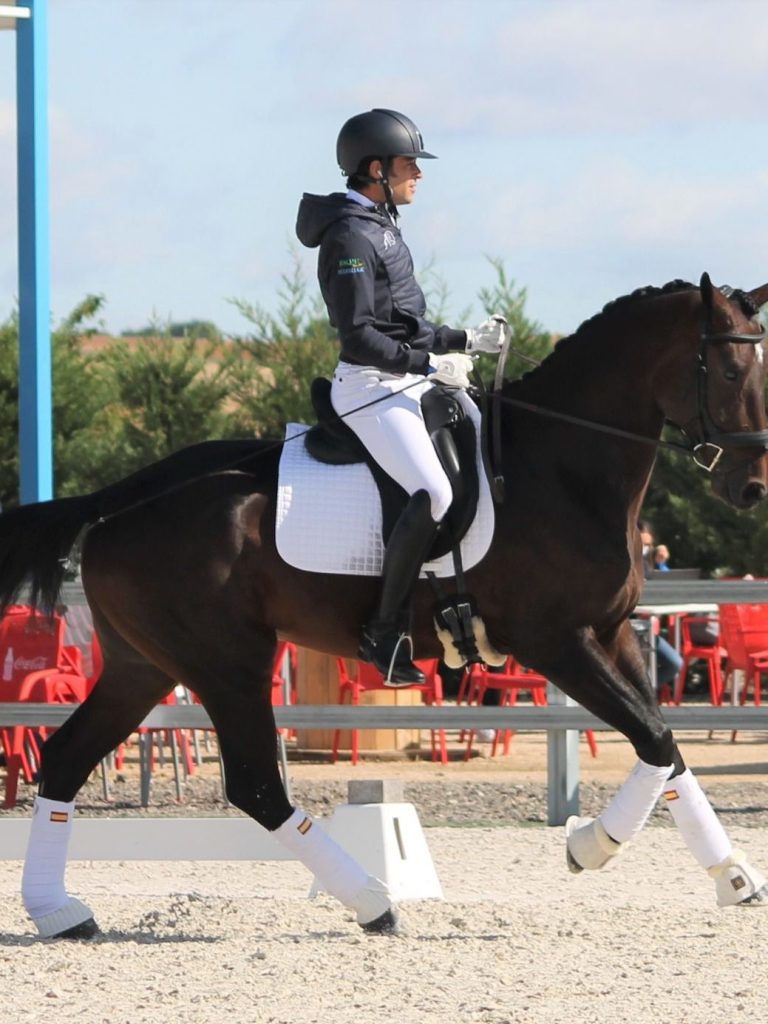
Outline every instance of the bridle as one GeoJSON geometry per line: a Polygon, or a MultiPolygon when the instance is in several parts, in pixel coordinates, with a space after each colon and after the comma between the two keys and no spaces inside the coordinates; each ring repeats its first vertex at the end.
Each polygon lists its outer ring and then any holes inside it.
{"type": "MultiPolygon", "coordinates": [[[[656,447],[669,449],[690,455],[698,466],[711,474],[727,448],[758,448],[768,453],[768,429],[759,431],[721,431],[713,420],[708,407],[708,375],[707,351],[710,344],[734,343],[761,344],[766,338],[766,330],[761,328],[754,334],[712,330],[710,309],[701,327],[696,370],[697,416],[684,427],[667,419],[667,425],[675,427],[687,440],[687,444],[656,438],[609,426],[510,397],[502,394],[505,364],[509,353],[513,352],[532,362],[528,357],[511,348],[511,332],[507,332],[497,363],[491,398],[491,462],[494,468],[493,478],[496,492],[503,494],[503,477],[501,473],[501,404],[507,404],[535,414],[656,447]]],[[[738,291],[723,285],[720,290],[726,297],[739,296],[738,291]]]]}
{"type": "MultiPolygon", "coordinates": [[[[715,423],[709,411],[708,400],[708,389],[709,373],[707,361],[708,345],[733,343],[759,345],[767,338],[765,329],[760,328],[757,334],[748,334],[726,331],[712,331],[708,319],[702,328],[697,358],[697,402],[696,435],[701,439],[691,445],[690,452],[697,465],[709,472],[714,469],[727,448],[759,448],[768,452],[768,429],[759,431],[721,431],[715,423]]],[[[688,430],[680,427],[682,434],[689,436],[688,430]]],[[[723,289],[728,296],[731,289],[723,289]]]]}

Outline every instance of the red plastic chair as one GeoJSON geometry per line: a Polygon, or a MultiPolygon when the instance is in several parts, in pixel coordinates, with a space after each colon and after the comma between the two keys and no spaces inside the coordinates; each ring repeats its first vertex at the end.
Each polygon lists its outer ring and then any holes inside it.
{"type": "MultiPolygon", "coordinates": [[[[514,706],[521,691],[529,692],[533,705],[542,707],[548,705],[546,692],[547,680],[544,676],[520,665],[513,657],[509,657],[501,672],[492,671],[481,665],[472,665],[468,673],[465,693],[468,704],[482,705],[485,694],[490,690],[496,690],[500,692],[499,706],[514,706]]],[[[505,730],[495,729],[491,750],[491,757],[496,755],[500,738],[503,732],[503,753],[508,755],[514,730],[505,730]]],[[[471,756],[476,730],[468,730],[464,761],[468,760],[471,756]]],[[[597,757],[597,745],[593,730],[586,730],[585,734],[592,756],[597,757]]]]}
{"type": "MultiPolygon", "coordinates": [[[[754,705],[761,705],[762,675],[768,672],[768,605],[756,604],[720,605],[720,638],[727,653],[724,675],[724,692],[729,689],[734,703],[737,697],[742,706],[747,702],[751,688],[754,705]],[[744,681],[739,694],[735,675],[737,671],[743,673],[744,681]]],[[[736,736],[736,731],[732,731],[732,741],[736,736]]]]}
{"type": "MultiPolygon", "coordinates": [[[[377,689],[388,689],[384,683],[383,675],[369,663],[357,662],[351,673],[347,667],[347,662],[342,658],[336,658],[339,678],[339,704],[348,702],[354,706],[360,705],[361,693],[377,689]]],[[[426,678],[424,684],[415,684],[397,689],[421,692],[427,705],[442,705],[443,701],[442,680],[437,670],[438,659],[430,659],[414,663],[424,672],[426,678]]],[[[442,764],[448,763],[445,729],[431,730],[431,755],[433,762],[439,759],[442,764]]],[[[351,762],[355,766],[359,760],[359,730],[352,728],[351,733],[351,762]]],[[[334,733],[332,756],[333,764],[338,758],[341,730],[337,729],[334,733]]]]}
{"type": "MultiPolygon", "coordinates": [[[[0,702],[79,703],[87,693],[88,680],[82,675],[80,651],[64,644],[65,622],[60,614],[49,617],[34,613],[27,606],[12,606],[0,622],[0,702]]],[[[40,763],[40,744],[53,730],[19,725],[0,727],[0,740],[6,757],[5,808],[14,807],[17,797],[19,773],[28,784],[34,781],[40,763]]]]}
{"type": "Polygon", "coordinates": [[[705,625],[719,620],[715,617],[707,616],[682,615],[680,621],[680,653],[683,663],[676,679],[672,701],[676,705],[682,704],[687,673],[692,663],[702,660],[707,665],[711,702],[713,706],[721,706],[724,687],[722,664],[728,653],[720,638],[720,642],[710,645],[695,643],[691,636],[692,628],[697,625],[705,625]]]}

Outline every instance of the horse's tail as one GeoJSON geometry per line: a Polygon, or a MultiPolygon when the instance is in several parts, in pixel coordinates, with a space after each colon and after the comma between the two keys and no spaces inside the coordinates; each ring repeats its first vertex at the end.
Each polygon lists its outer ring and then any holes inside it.
{"type": "Polygon", "coordinates": [[[23,594],[24,603],[50,611],[55,607],[65,576],[69,554],[80,532],[97,517],[98,496],[98,492],[82,497],[65,498],[21,506],[0,515],[0,616],[23,594]]]}

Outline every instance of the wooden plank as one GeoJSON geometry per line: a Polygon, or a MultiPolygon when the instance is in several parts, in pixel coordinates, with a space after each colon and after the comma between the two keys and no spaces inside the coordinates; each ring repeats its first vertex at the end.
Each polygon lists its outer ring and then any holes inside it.
{"type": "MultiPolygon", "coordinates": [[[[336,657],[299,647],[298,662],[297,693],[299,705],[329,705],[338,702],[339,684],[336,657]]],[[[419,728],[403,726],[399,728],[384,727],[368,729],[359,736],[360,751],[390,751],[401,750],[419,742],[419,728]]],[[[397,689],[367,691],[362,694],[360,707],[412,707],[421,705],[421,693],[397,689]]],[[[297,745],[300,750],[313,750],[328,751],[332,749],[334,728],[303,728],[297,731],[297,745]]],[[[351,749],[351,732],[347,729],[342,732],[340,739],[340,750],[351,749]]]]}

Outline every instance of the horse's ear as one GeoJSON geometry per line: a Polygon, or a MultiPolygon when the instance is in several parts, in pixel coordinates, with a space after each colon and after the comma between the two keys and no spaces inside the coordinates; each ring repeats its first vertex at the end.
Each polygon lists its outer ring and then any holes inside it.
{"type": "Polygon", "coordinates": [[[758,308],[768,303],[768,284],[767,283],[746,293],[749,298],[758,308]]]}
{"type": "Polygon", "coordinates": [[[713,286],[708,273],[704,272],[701,277],[700,282],[700,287],[703,305],[708,309],[712,309],[713,299],[713,286]]]}

